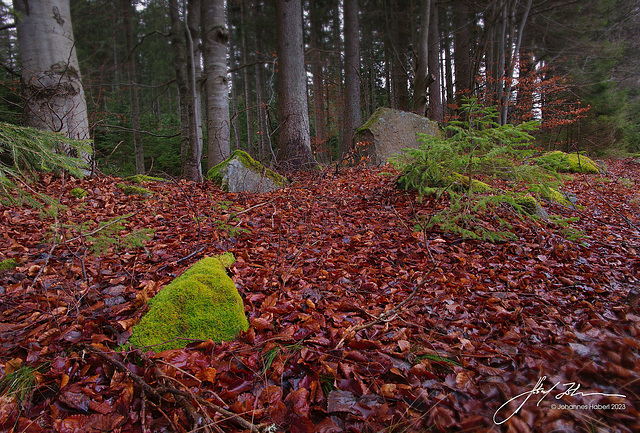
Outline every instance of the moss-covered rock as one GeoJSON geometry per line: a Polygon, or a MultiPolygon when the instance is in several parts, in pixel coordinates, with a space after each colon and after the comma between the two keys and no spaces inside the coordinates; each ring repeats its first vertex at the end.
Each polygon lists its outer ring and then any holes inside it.
{"type": "Polygon", "coordinates": [[[17,263],[15,259],[11,258],[0,261],[0,272],[1,272],[9,270],[14,270],[17,265],[17,263]]]}
{"type": "Polygon", "coordinates": [[[117,188],[121,189],[125,194],[130,195],[137,195],[145,197],[150,197],[154,193],[149,190],[143,187],[133,185],[129,185],[122,183],[117,184],[117,188]]]}
{"type": "Polygon", "coordinates": [[[150,176],[144,175],[134,175],[126,178],[124,179],[130,181],[137,184],[142,184],[150,182],[163,182],[166,180],[165,179],[157,177],[150,176]]]}
{"type": "MultiPolygon", "coordinates": [[[[470,180],[468,176],[464,175],[454,172],[453,174],[444,178],[442,182],[444,184],[441,186],[448,186],[450,183],[455,191],[465,191],[469,190],[470,180]]],[[[471,179],[471,188],[472,192],[480,193],[491,192],[493,188],[489,185],[476,179],[471,179]]]]}
{"type": "Polygon", "coordinates": [[[599,173],[600,171],[596,163],[582,153],[573,153],[569,154],[561,151],[552,151],[554,152],[549,152],[537,158],[536,162],[540,165],[559,172],[582,173],[599,173]]]}
{"type": "Polygon", "coordinates": [[[529,191],[536,194],[546,200],[560,204],[565,205],[563,206],[573,207],[573,203],[568,199],[566,195],[556,189],[555,189],[543,184],[532,185],[529,189],[529,191]]]}
{"type": "Polygon", "coordinates": [[[237,192],[243,191],[254,192],[266,192],[286,186],[289,182],[286,178],[270,169],[266,168],[261,164],[253,159],[249,154],[241,150],[235,150],[226,160],[213,167],[207,172],[206,179],[210,180],[215,184],[221,187],[224,191],[237,192]]]}
{"type": "Polygon", "coordinates": [[[545,220],[549,220],[549,216],[545,209],[540,205],[536,198],[528,194],[518,194],[513,197],[515,202],[521,209],[525,213],[530,216],[536,216],[545,220]]]}
{"type": "Polygon", "coordinates": [[[196,263],[162,290],[149,301],[150,309],[140,322],[133,327],[130,343],[138,347],[153,346],[153,350],[158,351],[184,347],[192,340],[213,340],[217,342],[236,339],[238,332],[247,330],[249,325],[244,312],[243,302],[233,282],[226,273],[225,266],[230,266],[234,261],[233,255],[227,253],[220,256],[205,258],[196,263]]]}
{"type": "Polygon", "coordinates": [[[82,198],[87,196],[88,194],[88,192],[82,188],[76,187],[77,188],[73,188],[70,192],[70,195],[77,198],[82,198]]]}
{"type": "Polygon", "coordinates": [[[438,123],[417,114],[389,108],[381,107],[374,111],[370,117],[355,133],[355,160],[359,161],[364,158],[377,165],[385,164],[387,159],[395,155],[401,154],[403,148],[418,148],[420,144],[417,138],[417,134],[423,134],[437,136],[443,135],[438,123]]]}

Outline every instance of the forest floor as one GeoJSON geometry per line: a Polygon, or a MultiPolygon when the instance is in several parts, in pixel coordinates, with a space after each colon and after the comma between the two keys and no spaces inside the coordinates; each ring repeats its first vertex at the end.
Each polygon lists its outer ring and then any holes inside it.
{"type": "Polygon", "coordinates": [[[434,230],[414,231],[415,222],[443,208],[447,202],[430,197],[419,203],[414,195],[395,188],[389,169],[347,169],[298,176],[289,188],[260,195],[224,193],[209,183],[159,182],[144,185],[155,193],[150,197],[127,196],[115,185],[123,180],[106,177],[81,181],[43,176],[40,188],[65,206],[54,219],[31,207],[0,207],[0,259],[16,258],[18,268],[0,273],[0,378],[24,366],[34,368],[35,383],[23,393],[0,396],[0,431],[118,432],[209,431],[240,432],[255,428],[270,432],[565,431],[640,432],[640,312],[638,305],[640,258],[640,165],[632,160],[609,161],[606,175],[575,175],[565,181],[565,189],[576,195],[581,210],[545,203],[549,214],[580,218],[564,226],[526,219],[504,207],[500,216],[511,223],[518,239],[494,243],[464,239],[434,230]],[[233,343],[193,342],[185,349],[154,353],[116,351],[146,310],[145,301],[201,257],[231,251],[238,261],[229,269],[243,299],[251,327],[233,343]],[[127,239],[144,229],[154,230],[145,247],[131,248],[127,239]],[[78,186],[89,191],[86,198],[72,198],[68,192],[78,186]],[[98,222],[111,223],[98,232],[98,222]],[[54,232],[64,238],[54,243],[54,232]]]}

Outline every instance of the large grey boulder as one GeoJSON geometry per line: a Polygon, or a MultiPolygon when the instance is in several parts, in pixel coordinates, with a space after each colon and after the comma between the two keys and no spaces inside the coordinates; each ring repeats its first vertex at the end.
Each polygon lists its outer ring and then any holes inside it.
{"type": "Polygon", "coordinates": [[[437,122],[428,119],[413,113],[387,108],[378,108],[365,123],[356,132],[355,140],[357,147],[358,155],[370,158],[371,163],[378,165],[386,163],[387,158],[395,154],[400,154],[403,148],[417,148],[419,144],[416,137],[417,132],[432,135],[443,135],[437,122]]]}
{"type": "Polygon", "coordinates": [[[244,192],[259,193],[266,192],[281,188],[288,184],[288,180],[284,177],[265,167],[245,152],[240,150],[235,150],[228,159],[213,167],[208,172],[206,178],[212,181],[226,191],[231,192],[244,192]]]}

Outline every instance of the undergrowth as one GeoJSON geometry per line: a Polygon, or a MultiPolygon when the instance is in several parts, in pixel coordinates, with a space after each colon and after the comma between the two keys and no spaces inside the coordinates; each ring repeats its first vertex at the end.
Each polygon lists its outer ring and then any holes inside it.
{"type": "Polygon", "coordinates": [[[404,149],[403,154],[390,161],[402,171],[396,182],[400,187],[417,191],[419,202],[426,196],[448,199],[450,205],[433,215],[417,220],[416,230],[438,229],[469,239],[480,239],[496,242],[517,237],[511,225],[500,216],[504,211],[513,212],[528,217],[548,220],[548,216],[535,197],[569,206],[573,204],[557,189],[562,177],[553,167],[545,167],[535,163],[535,156],[539,155],[530,133],[538,128],[538,122],[528,122],[517,125],[500,125],[495,121],[498,117],[497,108],[481,106],[473,97],[462,106],[464,120],[451,121],[445,130],[445,137],[418,134],[420,146],[414,149],[404,149]],[[495,189],[477,178],[506,180],[506,187],[495,189]],[[517,192],[512,187],[523,183],[528,185],[527,192],[517,192]]]}

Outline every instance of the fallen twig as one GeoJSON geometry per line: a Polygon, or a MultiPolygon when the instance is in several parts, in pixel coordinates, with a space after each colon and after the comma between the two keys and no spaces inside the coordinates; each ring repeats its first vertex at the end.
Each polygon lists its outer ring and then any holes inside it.
{"type": "MultiPolygon", "coordinates": [[[[160,400],[166,400],[161,394],[168,393],[172,394],[176,397],[181,397],[187,399],[193,399],[202,405],[206,406],[223,415],[241,427],[255,433],[261,433],[260,426],[254,424],[242,418],[236,414],[225,409],[215,404],[210,402],[204,398],[189,392],[183,391],[172,387],[166,386],[150,387],[141,377],[134,373],[121,362],[111,356],[102,350],[94,346],[89,346],[88,350],[104,359],[127,374],[148,394],[152,395],[160,400]]],[[[189,414],[194,420],[198,418],[195,415],[195,409],[191,406],[193,410],[189,410],[189,414]]]]}

